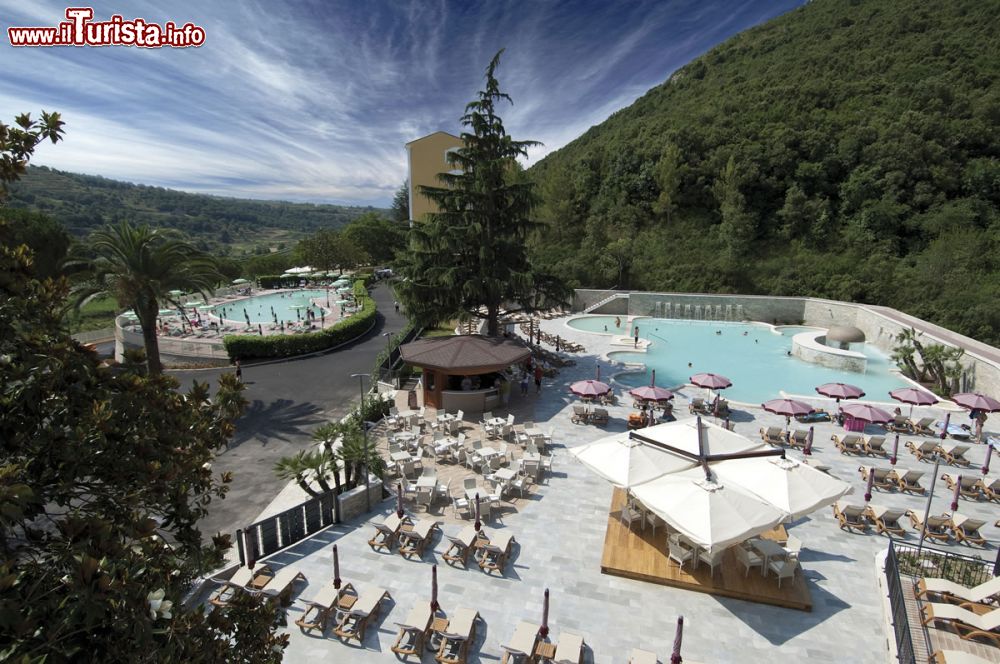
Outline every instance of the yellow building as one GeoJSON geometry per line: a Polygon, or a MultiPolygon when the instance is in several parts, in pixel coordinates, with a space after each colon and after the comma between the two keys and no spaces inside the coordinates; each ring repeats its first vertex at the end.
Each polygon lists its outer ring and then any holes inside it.
{"type": "Polygon", "coordinates": [[[462,172],[450,160],[448,153],[463,146],[461,138],[443,131],[439,131],[405,144],[408,155],[408,171],[410,226],[416,220],[423,219],[427,213],[438,212],[437,204],[419,192],[421,186],[441,187],[442,183],[438,178],[439,174],[448,172],[457,173],[462,172]]]}

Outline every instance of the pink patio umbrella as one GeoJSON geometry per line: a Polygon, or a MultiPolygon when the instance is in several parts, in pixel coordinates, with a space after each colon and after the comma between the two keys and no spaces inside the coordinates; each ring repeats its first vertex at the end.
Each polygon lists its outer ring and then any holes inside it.
{"type": "Polygon", "coordinates": [[[972,410],[979,410],[989,412],[993,412],[1000,411],[1000,401],[985,395],[974,393],[960,393],[952,396],[951,400],[963,407],[972,410]]]}
{"type": "Polygon", "coordinates": [[[842,411],[847,415],[855,419],[871,423],[878,423],[883,424],[893,420],[893,415],[882,409],[866,403],[851,403],[842,407],[842,411]]]}
{"type": "Polygon", "coordinates": [[[875,477],[874,468],[869,469],[867,483],[865,492],[864,497],[866,503],[870,502],[872,495],[873,486],[875,477]]]}
{"type": "Polygon", "coordinates": [[[404,515],[403,502],[403,492],[401,482],[397,483],[397,508],[396,512],[398,518],[402,519],[404,515]]]}
{"type": "Polygon", "coordinates": [[[814,427],[810,425],[808,432],[806,442],[803,448],[803,454],[809,457],[812,453],[812,449],[814,438],[814,427]]]}
{"type": "Polygon", "coordinates": [[[475,496],[475,517],[474,528],[476,532],[479,532],[481,528],[480,511],[480,497],[478,491],[475,496]]]}
{"type": "Polygon", "coordinates": [[[342,583],[339,572],[339,565],[338,548],[335,543],[333,546],[333,556],[334,574],[333,585],[335,589],[340,589],[342,583]]]}
{"type": "Polygon", "coordinates": [[[839,383],[826,383],[815,388],[816,392],[824,396],[837,399],[838,404],[841,399],[856,399],[864,396],[865,392],[859,387],[848,384],[839,383]]]}
{"type": "Polygon", "coordinates": [[[922,406],[932,405],[940,401],[935,397],[926,391],[911,387],[907,388],[900,388],[889,392],[889,396],[893,399],[910,405],[908,417],[912,417],[913,406],[917,405],[922,406]]]}
{"type": "Polygon", "coordinates": [[[950,413],[946,413],[946,416],[942,427],[941,428],[940,438],[943,440],[947,437],[950,424],[950,413]]]}
{"type": "Polygon", "coordinates": [[[989,472],[990,463],[994,448],[993,442],[989,442],[987,446],[986,456],[984,461],[984,465],[981,467],[981,471],[984,476],[989,472]]]}
{"type": "Polygon", "coordinates": [[[955,481],[955,483],[951,506],[950,506],[953,513],[957,511],[959,506],[959,501],[961,489],[962,476],[959,474],[955,481]]]}
{"type": "Polygon", "coordinates": [[[897,459],[898,450],[900,437],[898,433],[895,436],[893,446],[892,453],[889,460],[891,466],[895,466],[897,459]]]}
{"type": "Polygon", "coordinates": [[[773,399],[762,404],[762,408],[767,411],[776,414],[786,416],[786,434],[790,423],[790,418],[794,416],[804,415],[815,411],[814,407],[804,402],[786,398],[780,399],[773,399]]]}
{"type": "Polygon", "coordinates": [[[432,613],[437,612],[440,608],[438,601],[438,591],[437,568],[437,564],[432,565],[432,594],[430,606],[432,613]]]}
{"type": "Polygon", "coordinates": [[[723,376],[711,373],[701,373],[691,376],[689,380],[693,385],[711,390],[718,390],[727,388],[733,385],[731,380],[723,376]]]}
{"type": "Polygon", "coordinates": [[[542,623],[539,629],[539,636],[544,639],[548,636],[549,630],[548,622],[549,606],[549,590],[547,587],[544,592],[543,611],[542,623]]]}
{"type": "Polygon", "coordinates": [[[570,387],[571,392],[583,398],[589,399],[605,395],[611,390],[610,386],[606,383],[596,380],[586,380],[573,383],[570,387]]]}
{"type": "Polygon", "coordinates": [[[681,650],[683,630],[683,616],[680,616],[677,621],[677,625],[672,652],[670,659],[670,664],[682,664],[681,650]]]}
{"type": "Polygon", "coordinates": [[[664,388],[655,387],[655,369],[651,373],[651,378],[650,385],[634,388],[628,393],[637,399],[659,402],[671,400],[675,397],[672,392],[664,388]]]}

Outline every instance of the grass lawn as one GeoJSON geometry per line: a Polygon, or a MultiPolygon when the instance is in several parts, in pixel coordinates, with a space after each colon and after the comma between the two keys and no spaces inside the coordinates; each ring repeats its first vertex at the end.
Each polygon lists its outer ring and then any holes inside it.
{"type": "Polygon", "coordinates": [[[432,328],[425,328],[421,336],[423,338],[453,336],[455,327],[459,324],[457,320],[453,320],[448,322],[440,324],[432,328]]]}
{"type": "Polygon", "coordinates": [[[115,315],[119,307],[113,297],[101,297],[92,299],[78,311],[72,310],[66,314],[66,320],[72,333],[82,332],[112,327],[115,315]]]}

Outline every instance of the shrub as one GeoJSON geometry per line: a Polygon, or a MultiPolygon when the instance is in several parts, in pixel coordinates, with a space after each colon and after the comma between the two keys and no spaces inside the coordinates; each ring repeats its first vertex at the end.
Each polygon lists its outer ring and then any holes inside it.
{"type": "Polygon", "coordinates": [[[268,275],[257,276],[257,282],[260,288],[264,289],[285,288],[294,288],[300,283],[300,276],[268,275]]]}

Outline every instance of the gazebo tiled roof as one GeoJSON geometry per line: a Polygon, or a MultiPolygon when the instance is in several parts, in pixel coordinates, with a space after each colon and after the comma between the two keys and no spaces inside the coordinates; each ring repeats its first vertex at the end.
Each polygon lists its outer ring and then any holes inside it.
{"type": "Polygon", "coordinates": [[[421,367],[438,369],[454,373],[495,371],[523,361],[530,356],[530,350],[519,341],[507,338],[495,338],[478,335],[460,335],[456,336],[421,339],[400,346],[402,360],[409,364],[421,367]]]}

